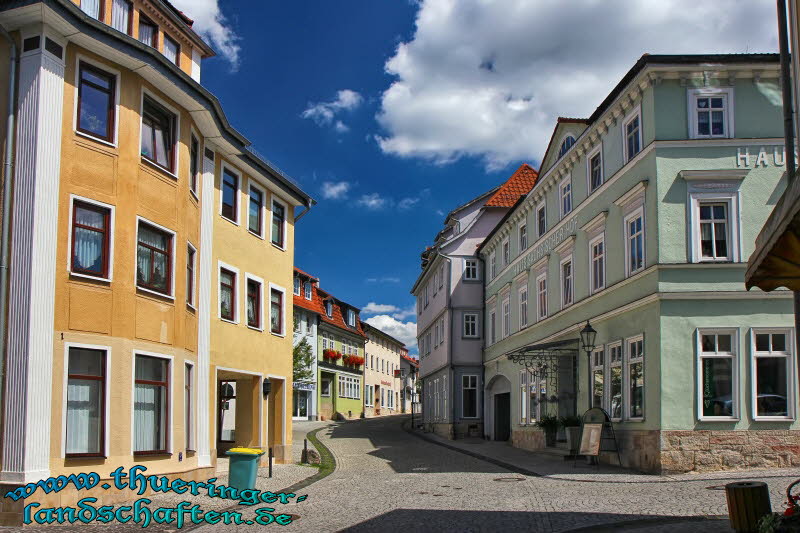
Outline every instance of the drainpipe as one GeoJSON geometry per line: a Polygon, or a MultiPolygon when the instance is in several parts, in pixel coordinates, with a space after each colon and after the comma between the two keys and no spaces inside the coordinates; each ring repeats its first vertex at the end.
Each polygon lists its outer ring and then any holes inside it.
{"type": "Polygon", "coordinates": [[[486,304],[485,300],[486,288],[486,263],[479,252],[477,258],[479,262],[479,275],[481,282],[481,313],[479,320],[481,326],[481,378],[480,389],[481,403],[480,401],[482,431],[484,440],[488,440],[485,406],[486,406],[485,372],[486,336],[486,329],[485,325],[486,317],[486,304]]]}
{"type": "MultiPolygon", "coordinates": [[[[0,24],[0,35],[10,44],[10,58],[8,78],[9,86],[8,91],[6,144],[3,179],[2,229],[0,231],[0,401],[4,400],[4,393],[5,375],[4,377],[7,337],[6,333],[7,321],[9,238],[13,167],[13,159],[15,124],[16,80],[16,73],[18,54],[16,43],[4,27],[0,24]]],[[[0,427],[2,427],[2,411],[0,411],[0,427]]]]}
{"type": "Polygon", "coordinates": [[[303,206],[304,210],[300,214],[295,216],[294,219],[295,224],[298,221],[310,211],[311,205],[307,204],[303,206]]]}
{"type": "Polygon", "coordinates": [[[457,440],[456,411],[456,398],[458,389],[455,378],[455,366],[453,362],[453,345],[455,337],[453,330],[455,325],[454,315],[452,311],[452,290],[451,286],[452,276],[452,267],[453,261],[451,257],[442,255],[448,262],[447,283],[447,301],[446,308],[449,312],[450,316],[450,325],[449,329],[450,333],[448,341],[448,358],[451,378],[450,382],[450,386],[453,393],[451,396],[451,419],[453,430],[453,440],[457,440]]]}
{"type": "MultiPolygon", "coordinates": [[[[779,42],[781,73],[781,81],[783,104],[784,129],[787,176],[787,186],[787,192],[796,178],[795,142],[793,120],[793,102],[790,57],[787,29],[787,8],[785,0],[777,0],[779,42]]],[[[793,295],[795,330],[795,347],[800,346],[800,292],[794,290],[793,295]]],[[[800,351],[796,347],[798,362],[800,363],[800,351]]],[[[798,372],[800,372],[800,365],[798,365],[798,372]]]]}

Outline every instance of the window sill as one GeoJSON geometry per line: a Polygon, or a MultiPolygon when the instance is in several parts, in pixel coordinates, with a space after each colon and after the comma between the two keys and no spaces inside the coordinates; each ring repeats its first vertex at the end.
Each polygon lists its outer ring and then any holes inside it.
{"type": "Polygon", "coordinates": [[[75,460],[96,459],[109,459],[105,454],[65,454],[64,458],[67,460],[75,460]]]}
{"type": "Polygon", "coordinates": [[[240,225],[238,221],[233,220],[225,216],[220,213],[219,215],[221,219],[222,219],[238,227],[240,225]]]}
{"type": "Polygon", "coordinates": [[[767,416],[755,416],[752,421],[759,422],[795,422],[795,417],[767,416]]]}
{"type": "Polygon", "coordinates": [[[148,295],[153,295],[163,299],[167,299],[174,302],[175,299],[173,295],[162,293],[137,285],[136,287],[138,291],[140,291],[150,294],[148,295]]]}
{"type": "Polygon", "coordinates": [[[220,321],[235,325],[239,324],[238,323],[238,321],[233,320],[224,318],[220,316],[218,316],[218,317],[220,321]]]}
{"type": "Polygon", "coordinates": [[[270,331],[271,335],[278,337],[284,338],[286,336],[285,333],[278,333],[270,331]]]}
{"type": "Polygon", "coordinates": [[[249,329],[260,332],[264,332],[263,327],[258,327],[247,324],[249,325],[247,325],[248,329],[249,329]]]}
{"type": "Polygon", "coordinates": [[[164,451],[134,451],[133,453],[134,457],[141,456],[147,456],[154,457],[152,456],[170,457],[173,455],[172,452],[164,451]]]}
{"type": "Polygon", "coordinates": [[[169,169],[158,164],[150,160],[145,157],[140,155],[140,161],[148,167],[159,171],[178,182],[179,178],[174,172],[169,169]]]}
{"type": "Polygon", "coordinates": [[[102,282],[107,283],[111,283],[113,278],[109,277],[95,276],[87,274],[79,273],[69,270],[68,271],[70,276],[84,279],[102,282]]]}
{"type": "Polygon", "coordinates": [[[90,140],[101,144],[107,147],[116,149],[118,148],[117,144],[101,138],[81,131],[76,129],[74,131],[76,135],[82,138],[90,140]]]}
{"type": "Polygon", "coordinates": [[[186,307],[187,305],[187,310],[189,310],[194,313],[198,312],[197,311],[196,307],[192,304],[187,302],[186,307]]]}
{"type": "Polygon", "coordinates": [[[741,419],[737,417],[699,417],[697,422],[739,422],[741,419]]]}
{"type": "Polygon", "coordinates": [[[193,197],[194,203],[199,205],[199,197],[196,191],[190,189],[190,195],[192,199],[193,197]]]}
{"type": "Polygon", "coordinates": [[[285,246],[281,246],[271,241],[272,246],[277,249],[281,251],[285,252],[286,250],[285,246]]]}
{"type": "Polygon", "coordinates": [[[262,240],[265,240],[265,237],[253,231],[248,228],[248,233],[262,240]]]}

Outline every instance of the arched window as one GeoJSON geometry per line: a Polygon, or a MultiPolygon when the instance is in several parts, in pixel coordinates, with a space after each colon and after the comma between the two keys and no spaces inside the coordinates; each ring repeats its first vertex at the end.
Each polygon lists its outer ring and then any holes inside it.
{"type": "Polygon", "coordinates": [[[563,141],[559,149],[558,157],[561,158],[575,143],[575,138],[569,134],[563,141]]]}

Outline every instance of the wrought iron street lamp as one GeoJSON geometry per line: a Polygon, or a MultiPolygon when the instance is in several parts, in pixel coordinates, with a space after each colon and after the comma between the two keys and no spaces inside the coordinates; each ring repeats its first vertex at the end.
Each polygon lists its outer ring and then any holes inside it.
{"type": "Polygon", "coordinates": [[[586,324],[580,332],[581,344],[587,355],[587,366],[588,386],[587,390],[588,404],[588,409],[592,409],[592,397],[593,393],[592,388],[592,354],[595,348],[595,341],[597,333],[591,325],[588,318],[586,324]]]}

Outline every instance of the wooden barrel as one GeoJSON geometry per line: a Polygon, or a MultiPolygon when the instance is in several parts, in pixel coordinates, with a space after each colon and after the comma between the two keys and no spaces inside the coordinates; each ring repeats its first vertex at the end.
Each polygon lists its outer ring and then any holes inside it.
{"type": "Polygon", "coordinates": [[[726,497],[731,527],[738,533],[756,533],[758,529],[758,521],[765,515],[771,513],[771,506],[767,484],[763,482],[748,481],[725,484],[726,497]]]}

